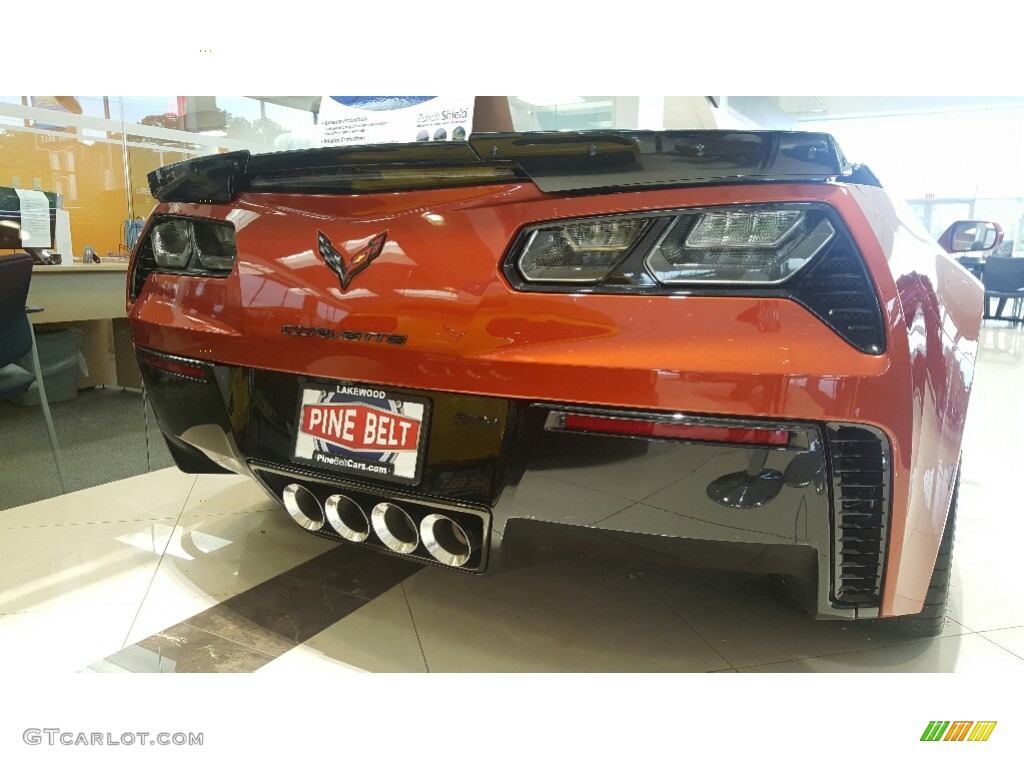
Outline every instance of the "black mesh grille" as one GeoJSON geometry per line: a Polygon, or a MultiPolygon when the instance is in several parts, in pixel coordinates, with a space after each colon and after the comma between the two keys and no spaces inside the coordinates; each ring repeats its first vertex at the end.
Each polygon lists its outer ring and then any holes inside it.
{"type": "Polygon", "coordinates": [[[882,573],[889,520],[889,452],[887,439],[874,429],[844,425],[829,425],[828,436],[832,474],[834,507],[833,596],[836,603],[867,607],[880,605],[882,573]]]}
{"type": "Polygon", "coordinates": [[[862,259],[846,238],[842,238],[814,263],[794,288],[796,297],[846,340],[860,351],[879,355],[885,348],[885,336],[881,312],[875,290],[862,259]]]}

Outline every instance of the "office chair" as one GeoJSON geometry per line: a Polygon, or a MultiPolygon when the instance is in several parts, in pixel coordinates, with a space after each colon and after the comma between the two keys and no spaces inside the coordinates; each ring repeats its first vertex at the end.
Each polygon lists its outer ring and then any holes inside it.
{"type": "Polygon", "coordinates": [[[983,275],[985,263],[981,258],[976,256],[961,255],[957,257],[958,263],[973,274],[979,279],[983,279],[983,275]]]}
{"type": "Polygon", "coordinates": [[[985,287],[985,304],[984,317],[988,319],[1007,320],[1013,322],[1015,326],[1024,321],[1020,313],[1022,300],[1024,300],[1024,258],[998,257],[987,258],[982,281],[985,287]],[[996,315],[989,314],[990,299],[998,299],[996,315]],[[1010,317],[1003,317],[1003,310],[1008,300],[1012,302],[1010,317]]]}
{"type": "Polygon", "coordinates": [[[32,275],[33,258],[28,253],[22,253],[7,257],[0,257],[0,400],[12,400],[28,390],[33,380],[37,383],[43,413],[63,493],[67,493],[67,484],[62,459],[45,392],[33,327],[28,318],[29,313],[43,310],[27,308],[25,304],[32,275]],[[31,351],[35,375],[13,363],[31,351]]]}

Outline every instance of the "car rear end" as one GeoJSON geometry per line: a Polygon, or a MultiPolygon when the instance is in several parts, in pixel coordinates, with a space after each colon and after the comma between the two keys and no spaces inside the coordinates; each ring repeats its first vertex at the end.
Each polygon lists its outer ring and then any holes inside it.
{"type": "Polygon", "coordinates": [[[886,562],[894,529],[905,536],[915,433],[911,350],[889,243],[862,188],[877,185],[868,171],[849,169],[831,138],[821,134],[700,132],[475,135],[471,143],[312,150],[257,156],[237,153],[178,164],[150,175],[157,205],[132,256],[128,313],[148,393],[175,460],[184,471],[231,471],[255,477],[311,533],[470,572],[483,572],[513,521],[532,520],[689,543],[706,564],[794,574],[817,616],[864,617],[893,614],[899,574],[886,562]]]}

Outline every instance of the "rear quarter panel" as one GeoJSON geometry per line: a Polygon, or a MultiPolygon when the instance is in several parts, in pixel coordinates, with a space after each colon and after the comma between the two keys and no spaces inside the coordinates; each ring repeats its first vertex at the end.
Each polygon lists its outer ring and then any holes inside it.
{"type": "Polygon", "coordinates": [[[887,273],[881,283],[891,283],[895,293],[882,298],[888,309],[894,359],[899,360],[899,351],[905,349],[905,377],[907,391],[893,394],[902,399],[908,397],[910,417],[895,428],[899,451],[894,450],[894,504],[881,614],[900,615],[921,611],[948,514],[957,471],[980,334],[984,291],[980,283],[939,247],[904,204],[893,202],[881,189],[855,186],[852,190],[887,257],[887,273]]]}

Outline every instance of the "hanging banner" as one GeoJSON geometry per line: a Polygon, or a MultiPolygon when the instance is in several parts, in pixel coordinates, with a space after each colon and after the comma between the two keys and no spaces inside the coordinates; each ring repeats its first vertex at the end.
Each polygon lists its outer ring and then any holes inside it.
{"type": "Polygon", "coordinates": [[[474,100],[473,96],[323,96],[318,121],[321,131],[321,145],[325,147],[398,142],[431,141],[464,141],[470,133],[474,100]]]}

